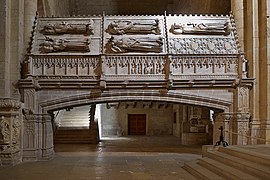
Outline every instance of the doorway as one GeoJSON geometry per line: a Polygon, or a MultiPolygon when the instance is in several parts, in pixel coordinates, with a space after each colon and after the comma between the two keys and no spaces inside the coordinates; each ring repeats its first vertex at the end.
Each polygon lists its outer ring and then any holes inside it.
{"type": "Polygon", "coordinates": [[[128,117],[128,135],[146,135],[146,114],[129,114],[128,117]]]}

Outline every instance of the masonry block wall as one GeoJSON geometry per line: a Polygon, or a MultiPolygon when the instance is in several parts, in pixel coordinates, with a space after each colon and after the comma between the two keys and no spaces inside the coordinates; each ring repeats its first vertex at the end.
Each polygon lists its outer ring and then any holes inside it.
{"type": "Polygon", "coordinates": [[[118,107],[113,107],[107,108],[106,104],[101,105],[101,116],[102,136],[117,136],[128,135],[128,114],[146,114],[146,135],[172,135],[173,112],[172,105],[153,103],[151,105],[147,104],[147,106],[139,101],[137,104],[129,104],[122,102],[124,103],[120,103],[118,107]]]}
{"type": "Polygon", "coordinates": [[[203,0],[205,1],[197,0],[184,0],[186,1],[178,0],[139,0],[135,1],[117,0],[96,0],[92,1],[84,0],[70,0],[70,13],[74,15],[102,14],[104,10],[105,14],[120,14],[124,15],[143,14],[164,14],[165,10],[167,13],[188,14],[192,13],[199,14],[227,14],[230,10],[230,0],[203,0]]]}

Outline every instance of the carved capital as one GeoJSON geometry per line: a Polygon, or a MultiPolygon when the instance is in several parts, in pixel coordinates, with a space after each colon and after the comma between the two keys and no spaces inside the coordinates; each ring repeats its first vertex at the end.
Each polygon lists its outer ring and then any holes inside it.
{"type": "Polygon", "coordinates": [[[15,100],[11,99],[7,99],[3,98],[5,99],[0,99],[0,111],[18,111],[20,109],[21,105],[21,103],[15,100]]]}

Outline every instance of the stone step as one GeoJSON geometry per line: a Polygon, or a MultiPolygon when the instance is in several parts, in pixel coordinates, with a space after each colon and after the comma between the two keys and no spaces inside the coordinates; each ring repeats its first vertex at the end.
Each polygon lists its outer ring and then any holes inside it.
{"type": "Polygon", "coordinates": [[[54,142],[57,143],[97,143],[97,130],[95,129],[58,129],[55,134],[54,138],[54,142]]]}
{"type": "Polygon", "coordinates": [[[82,107],[76,107],[70,111],[66,111],[64,112],[61,120],[59,124],[59,127],[68,127],[85,126],[89,126],[89,108],[88,106],[84,106],[82,107]]]}
{"type": "Polygon", "coordinates": [[[198,165],[199,164],[204,167],[218,174],[226,179],[236,180],[240,179],[251,180],[257,180],[258,178],[232,167],[224,164],[212,159],[205,157],[198,161],[198,165]]]}
{"type": "Polygon", "coordinates": [[[252,162],[238,157],[227,154],[222,152],[216,151],[209,151],[203,155],[214,160],[219,161],[219,162],[227,165],[236,168],[241,171],[246,172],[254,176],[264,179],[270,179],[270,167],[252,162]]]}
{"type": "Polygon", "coordinates": [[[58,128],[59,130],[72,129],[89,129],[89,123],[87,126],[83,125],[79,126],[61,126],[58,128]]]}
{"type": "Polygon", "coordinates": [[[198,180],[198,178],[197,178],[192,175],[187,171],[185,169],[181,168],[182,169],[177,170],[177,173],[182,177],[177,179],[181,180],[198,180]]]}
{"type": "Polygon", "coordinates": [[[188,162],[184,164],[183,169],[185,169],[187,171],[195,177],[199,179],[206,180],[221,180],[225,179],[204,167],[198,164],[198,161],[190,161],[192,162],[188,162]]]}
{"type": "Polygon", "coordinates": [[[81,126],[89,126],[89,122],[62,122],[60,125],[60,127],[67,126],[72,126],[76,127],[81,126]]]}
{"type": "MultiPolygon", "coordinates": [[[[241,146],[229,146],[227,147],[219,147],[218,151],[234,156],[250,161],[260,164],[265,165],[270,167],[270,155],[257,152],[249,150],[253,146],[246,146],[241,148],[241,146]]],[[[255,145],[258,146],[265,146],[263,145],[255,145]]],[[[269,149],[269,146],[268,147],[269,149]]]]}

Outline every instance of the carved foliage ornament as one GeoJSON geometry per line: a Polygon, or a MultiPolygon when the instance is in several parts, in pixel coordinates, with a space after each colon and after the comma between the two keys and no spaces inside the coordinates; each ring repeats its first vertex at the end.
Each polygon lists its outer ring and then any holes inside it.
{"type": "Polygon", "coordinates": [[[235,43],[233,39],[225,38],[175,38],[169,40],[169,47],[170,49],[173,54],[236,54],[237,52],[235,43]]]}
{"type": "Polygon", "coordinates": [[[10,110],[10,109],[16,111],[20,109],[21,105],[21,103],[15,100],[9,99],[0,99],[0,109],[7,110],[5,109],[10,110]]]}

